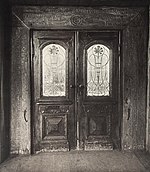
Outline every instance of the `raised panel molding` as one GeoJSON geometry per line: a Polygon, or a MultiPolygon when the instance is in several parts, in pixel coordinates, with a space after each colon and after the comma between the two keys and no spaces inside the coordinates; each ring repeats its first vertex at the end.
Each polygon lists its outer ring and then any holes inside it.
{"type": "Polygon", "coordinates": [[[93,117],[88,117],[88,129],[89,127],[88,131],[88,133],[89,131],[88,136],[96,136],[94,137],[101,135],[101,136],[104,135],[102,136],[110,135],[110,123],[111,125],[110,120],[110,116],[91,116],[93,117]]]}
{"type": "Polygon", "coordinates": [[[48,140],[48,139],[52,140],[67,139],[67,115],[56,115],[58,116],[50,115],[44,115],[43,118],[43,128],[42,126],[43,130],[42,139],[44,140],[48,140]]]}
{"type": "Polygon", "coordinates": [[[39,108],[40,119],[40,123],[42,130],[40,131],[41,133],[41,140],[35,147],[35,149],[37,153],[40,152],[62,151],[66,151],[69,149],[68,136],[68,127],[67,129],[68,124],[67,124],[69,112],[69,106],[61,105],[39,105],[38,110],[39,108]]]}

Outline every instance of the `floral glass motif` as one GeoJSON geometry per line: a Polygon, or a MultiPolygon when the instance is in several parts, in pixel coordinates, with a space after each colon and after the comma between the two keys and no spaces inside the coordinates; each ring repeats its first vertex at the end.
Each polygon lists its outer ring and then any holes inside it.
{"type": "Polygon", "coordinates": [[[50,44],[43,48],[42,53],[43,60],[42,61],[42,66],[43,72],[42,70],[43,79],[42,77],[43,83],[43,96],[65,96],[66,92],[66,51],[61,45],[57,44],[50,44]]]}
{"type": "Polygon", "coordinates": [[[110,56],[110,50],[105,46],[101,44],[95,44],[88,48],[87,53],[87,96],[109,96],[110,94],[110,56]]]}

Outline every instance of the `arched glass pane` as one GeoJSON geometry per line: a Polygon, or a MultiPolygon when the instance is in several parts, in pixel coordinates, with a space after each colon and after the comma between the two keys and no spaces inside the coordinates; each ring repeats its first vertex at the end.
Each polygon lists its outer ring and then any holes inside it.
{"type": "Polygon", "coordinates": [[[110,94],[110,67],[110,53],[111,51],[105,46],[101,44],[95,44],[88,48],[87,53],[87,96],[109,96],[110,94]]]}
{"type": "Polygon", "coordinates": [[[42,62],[42,66],[43,72],[42,70],[43,80],[43,96],[65,96],[66,92],[66,51],[61,45],[55,44],[50,44],[43,48],[42,53],[42,57],[43,57],[42,62]]]}

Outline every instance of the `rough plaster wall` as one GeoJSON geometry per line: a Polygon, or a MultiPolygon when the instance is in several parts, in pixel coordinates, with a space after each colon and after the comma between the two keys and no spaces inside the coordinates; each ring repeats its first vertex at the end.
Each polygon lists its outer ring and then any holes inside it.
{"type": "Polygon", "coordinates": [[[123,78],[124,82],[123,87],[123,92],[124,96],[123,103],[123,136],[122,145],[123,149],[144,149],[145,147],[146,131],[146,95],[146,79],[147,73],[146,75],[147,65],[147,22],[146,20],[147,16],[147,12],[145,12],[140,15],[137,16],[131,23],[123,32],[123,62],[124,74],[123,78]]]}
{"type": "Polygon", "coordinates": [[[28,38],[29,33],[28,29],[27,29],[23,27],[13,27],[12,32],[12,67],[11,71],[12,75],[11,82],[11,89],[12,87],[11,94],[11,105],[12,103],[11,112],[11,153],[16,154],[26,154],[30,153],[30,139],[31,141],[30,134],[30,88],[29,67],[29,36],[28,38]],[[26,123],[24,116],[24,112],[26,117],[27,122],[26,123]]]}

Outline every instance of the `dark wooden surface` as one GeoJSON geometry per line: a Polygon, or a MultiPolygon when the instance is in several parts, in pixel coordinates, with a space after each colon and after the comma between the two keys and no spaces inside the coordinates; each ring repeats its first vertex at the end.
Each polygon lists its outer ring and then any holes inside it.
{"type": "MultiPolygon", "coordinates": [[[[113,149],[114,139],[117,149],[120,145],[120,136],[115,133],[119,133],[119,129],[120,123],[118,116],[118,112],[119,104],[118,100],[119,94],[118,90],[119,88],[118,84],[119,82],[119,72],[118,74],[119,64],[118,45],[119,41],[118,32],[79,32],[79,42],[75,43],[80,46],[77,50],[77,55],[80,51],[78,59],[75,63],[79,63],[79,67],[76,74],[77,78],[75,78],[74,65],[74,49],[77,45],[74,45],[74,32],[60,31],[33,31],[33,45],[34,47],[32,51],[34,51],[33,60],[33,66],[34,77],[31,79],[34,80],[34,87],[32,91],[34,93],[33,98],[33,105],[35,110],[33,116],[34,116],[34,120],[32,124],[33,128],[34,128],[33,139],[34,152],[41,151],[45,148],[45,151],[49,151],[52,149],[64,150],[61,148],[64,146],[66,150],[76,148],[76,139],[75,135],[77,134],[75,125],[77,125],[75,119],[79,119],[80,145],[80,149],[88,148],[85,149],[113,149]],[[110,47],[113,53],[111,70],[112,76],[112,95],[109,97],[96,97],[90,96],[90,98],[86,96],[86,77],[87,72],[85,72],[87,67],[86,64],[86,58],[88,58],[83,56],[85,48],[89,43],[93,43],[94,40],[110,47]],[[40,52],[42,49],[38,47],[44,47],[45,44],[56,41],[61,41],[58,43],[62,43],[66,45],[69,52],[69,56],[65,58],[67,58],[68,64],[67,64],[69,71],[66,75],[66,89],[67,97],[46,97],[42,96],[41,90],[42,86],[42,72],[41,68],[42,64],[42,57],[40,52]],[[48,128],[52,126],[51,120],[56,122],[57,118],[61,119],[62,131],[58,131],[55,136],[50,134],[46,135],[48,128]],[[89,128],[93,128],[88,121],[93,120],[97,126],[102,125],[103,127],[100,133],[94,136],[89,132],[89,128]],[[75,99],[80,101],[77,104],[78,108],[75,110],[74,103],[75,99]],[[57,146],[51,148],[47,145],[51,145],[54,143],[59,145],[57,149],[57,146]],[[93,144],[97,142],[99,143],[94,148],[93,144]],[[78,88],[80,84],[84,86],[84,88],[78,88]],[[49,120],[49,125],[45,127],[45,125],[49,120]],[[75,89],[77,89],[77,94],[74,95],[75,89]],[[70,85],[74,86],[70,90],[70,85]],[[78,83],[74,84],[76,79],[78,83]],[[62,134],[64,129],[64,134],[60,135],[61,132],[62,134]],[[103,124],[102,121],[106,121],[103,124]],[[85,141],[87,143],[84,145],[85,141]],[[101,145],[105,144],[105,146],[101,145]]],[[[95,132],[99,132],[97,129],[95,132]]]]}
{"type": "Polygon", "coordinates": [[[75,149],[76,140],[75,135],[76,134],[75,127],[74,100],[74,87],[75,89],[74,80],[74,32],[68,31],[52,31],[33,31],[33,44],[34,48],[33,63],[33,67],[34,77],[32,77],[34,88],[32,91],[33,93],[33,99],[32,106],[34,106],[33,121],[32,127],[34,128],[33,139],[33,146],[34,152],[41,151],[45,148],[45,151],[58,150],[64,150],[75,149]],[[43,96],[41,88],[43,87],[42,82],[43,73],[42,72],[42,57],[41,53],[42,49],[38,47],[44,47],[52,43],[57,43],[64,46],[67,52],[66,58],[66,67],[65,72],[66,72],[65,76],[66,80],[66,92],[65,96],[43,96]],[[56,125],[58,129],[57,133],[55,135],[47,134],[46,135],[43,133],[49,133],[49,129],[52,125],[56,125]],[[56,124],[58,118],[62,121],[58,123],[56,124]],[[63,129],[61,132],[59,128],[63,129]],[[47,127],[45,124],[48,122],[47,127]],[[73,88],[70,87],[72,84],[73,88]]]}
{"type": "Polygon", "coordinates": [[[106,32],[87,32],[79,32],[79,66],[78,79],[79,85],[83,85],[83,88],[80,88],[78,93],[79,99],[79,106],[80,110],[79,111],[80,135],[80,139],[81,145],[85,146],[85,149],[110,149],[114,148],[115,141],[118,149],[120,145],[119,141],[120,141],[119,134],[117,137],[116,133],[119,133],[119,129],[120,123],[118,116],[120,116],[123,114],[118,114],[118,109],[119,105],[118,98],[120,96],[118,90],[120,89],[118,85],[120,81],[119,80],[119,55],[118,51],[119,41],[119,32],[110,32],[112,31],[106,32]],[[110,62],[110,72],[112,77],[112,81],[110,78],[110,84],[112,87],[111,95],[107,96],[87,96],[87,57],[86,53],[87,49],[87,46],[93,45],[95,42],[107,46],[112,52],[112,56],[110,62]],[[95,130],[95,132],[101,132],[96,134],[90,132],[90,128],[94,127],[91,125],[96,125],[96,128],[100,128],[97,126],[104,126],[101,131],[95,130]],[[95,123],[93,124],[90,123],[91,119],[95,123]],[[100,146],[99,144],[103,144],[106,146],[100,146]],[[98,144],[94,144],[97,142],[98,144]]]}

